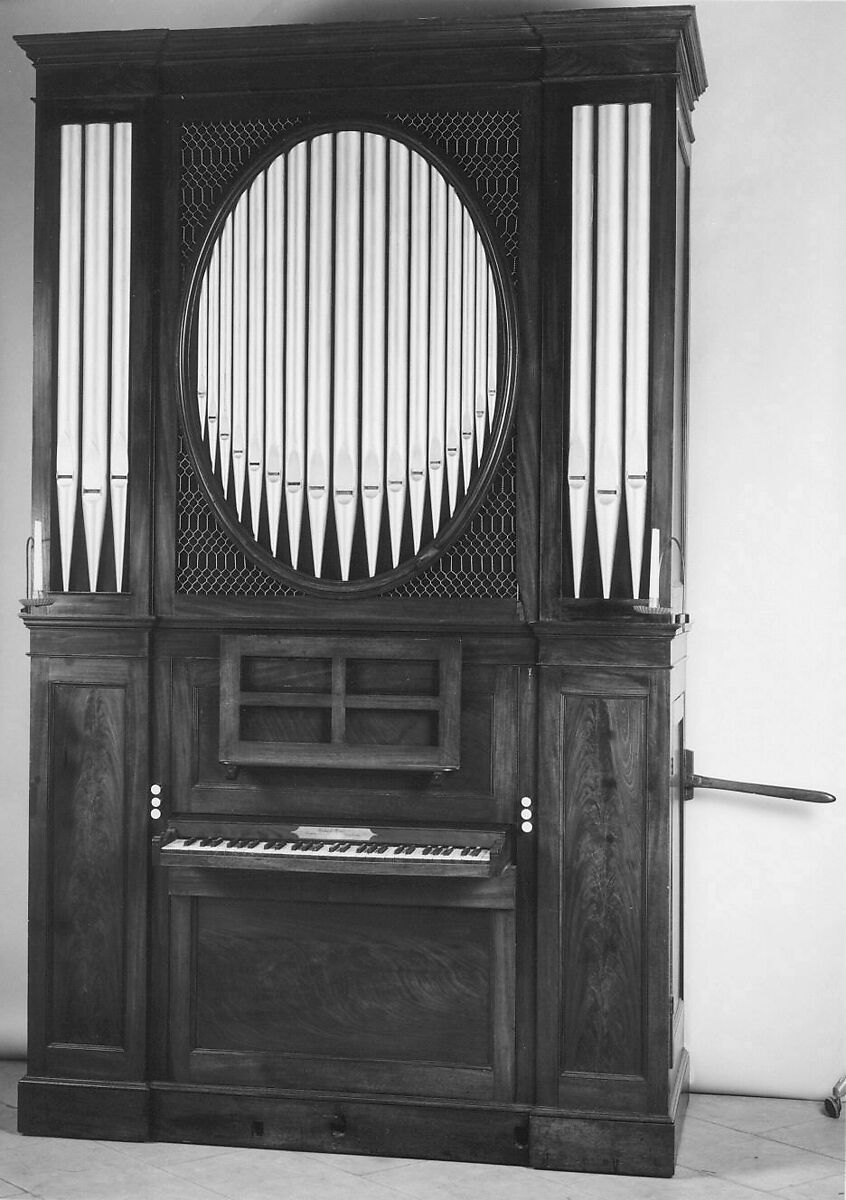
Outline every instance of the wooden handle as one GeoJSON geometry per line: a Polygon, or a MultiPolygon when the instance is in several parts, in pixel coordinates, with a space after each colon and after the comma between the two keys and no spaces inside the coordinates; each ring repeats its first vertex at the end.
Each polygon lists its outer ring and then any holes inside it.
{"type": "Polygon", "coordinates": [[[697,775],[690,777],[690,788],[707,788],[783,798],[812,803],[833,803],[837,797],[829,793],[818,791],[729,780],[697,775]]]}
{"type": "Polygon", "coordinates": [[[685,750],[685,770],[686,784],[684,794],[686,800],[692,799],[694,789],[703,788],[782,798],[811,803],[833,803],[837,799],[834,795],[826,792],[775,785],[759,784],[704,776],[693,773],[693,751],[685,750]]]}

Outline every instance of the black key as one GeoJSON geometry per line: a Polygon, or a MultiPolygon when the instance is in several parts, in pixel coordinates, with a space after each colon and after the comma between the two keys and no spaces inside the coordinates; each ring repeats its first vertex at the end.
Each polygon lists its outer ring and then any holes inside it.
{"type": "Polygon", "coordinates": [[[193,837],[185,839],[184,844],[187,847],[195,844],[200,840],[196,837],[193,837]]]}
{"type": "Polygon", "coordinates": [[[246,842],[245,846],[246,849],[253,849],[260,845],[260,840],[254,840],[246,842]]]}

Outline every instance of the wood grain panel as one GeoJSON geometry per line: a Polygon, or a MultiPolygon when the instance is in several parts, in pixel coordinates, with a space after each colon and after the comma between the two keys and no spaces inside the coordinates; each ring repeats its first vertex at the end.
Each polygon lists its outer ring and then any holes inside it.
{"type": "Polygon", "coordinates": [[[641,697],[573,696],[563,698],[564,762],[563,993],[561,1064],[564,1071],[641,1074],[643,1067],[643,910],[646,701],[641,697]]]}
{"type": "MultiPolygon", "coordinates": [[[[506,819],[512,810],[516,769],[514,674],[511,668],[475,664],[462,672],[460,769],[433,775],[405,772],[383,766],[376,770],[338,770],[326,765],[318,768],[241,766],[236,780],[228,779],[219,759],[219,697],[217,660],[210,658],[173,658],[172,676],[162,667],[160,687],[171,687],[172,723],[167,732],[171,742],[168,768],[175,811],[236,814],[284,812],[314,817],[327,812],[337,819],[346,814],[366,819],[419,820],[424,812],[427,819],[496,821],[506,819]]],[[[411,711],[412,720],[427,717],[423,737],[434,740],[429,716],[411,711]]],[[[410,714],[396,711],[391,716],[402,722],[410,714]]],[[[309,697],[302,692],[303,708],[309,708],[309,697]]],[[[356,702],[358,693],[347,699],[356,702]]]]}
{"type": "Polygon", "coordinates": [[[51,691],[52,749],[50,794],[52,815],[52,863],[51,878],[53,925],[51,965],[50,1041],[121,1048],[124,1044],[125,796],[125,689],[113,686],[54,684],[51,691]]]}
{"type": "Polygon", "coordinates": [[[374,1060],[419,1061],[477,1066],[490,1066],[490,951],[489,918],[484,912],[356,905],[286,904],[206,899],[197,902],[195,1019],[193,1037],[196,1046],[229,1050],[276,1052],[374,1060]]]}

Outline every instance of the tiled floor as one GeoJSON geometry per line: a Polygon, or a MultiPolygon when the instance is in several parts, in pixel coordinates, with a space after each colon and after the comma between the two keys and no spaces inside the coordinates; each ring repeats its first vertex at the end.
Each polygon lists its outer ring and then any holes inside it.
{"type": "Polygon", "coordinates": [[[20,1137],[16,1129],[16,1085],[25,1065],[17,1062],[0,1062],[0,1198],[25,1196],[51,1200],[398,1200],[656,1200],[761,1200],[762,1196],[784,1200],[837,1200],[844,1195],[844,1141],[846,1118],[831,1120],[817,1102],[692,1095],[674,1180],[663,1180],[556,1173],[487,1165],[400,1160],[168,1144],[102,1142],[20,1137]]]}

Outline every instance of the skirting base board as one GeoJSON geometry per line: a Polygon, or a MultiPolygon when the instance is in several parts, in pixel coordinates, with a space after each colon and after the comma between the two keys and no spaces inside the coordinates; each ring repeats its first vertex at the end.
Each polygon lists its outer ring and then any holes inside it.
{"type": "Polygon", "coordinates": [[[400,1100],[349,1095],[287,1093],[260,1088],[223,1089],[189,1084],[62,1080],[26,1076],[19,1085],[19,1129],[22,1134],[134,1141],[146,1140],[348,1154],[486,1162],[553,1170],[669,1177],[673,1174],[678,1134],[687,1094],[677,1090],[675,1118],[647,1116],[604,1116],[507,1105],[464,1105],[448,1102],[400,1100]]]}

